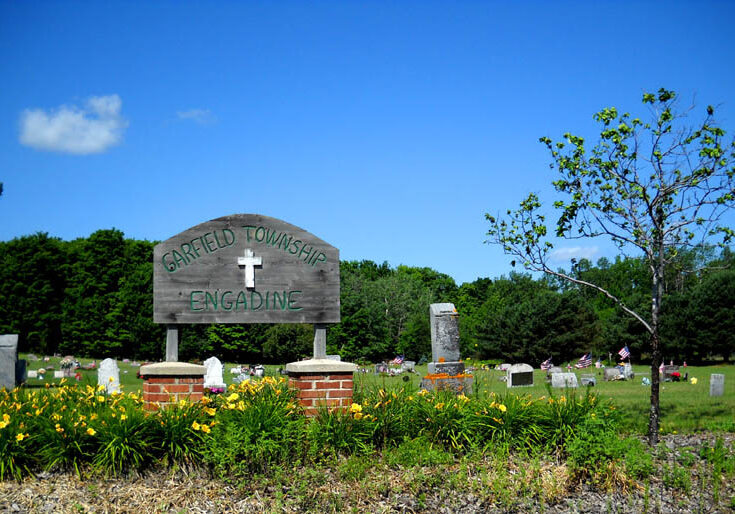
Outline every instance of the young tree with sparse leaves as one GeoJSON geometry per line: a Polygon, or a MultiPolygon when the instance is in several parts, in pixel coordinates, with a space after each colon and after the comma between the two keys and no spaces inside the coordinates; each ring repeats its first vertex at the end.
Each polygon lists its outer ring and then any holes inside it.
{"type": "Polygon", "coordinates": [[[651,401],[648,432],[649,444],[657,444],[660,419],[658,369],[662,359],[659,332],[665,272],[682,248],[701,246],[716,236],[723,236],[721,244],[728,243],[734,232],[722,222],[724,213],[735,204],[735,143],[724,143],[725,132],[714,120],[714,107],[708,106],[702,121],[693,126],[686,123],[691,110],[677,112],[675,92],[661,88],[656,94],[644,93],[642,102],[650,107],[652,122],[645,123],[627,113],[621,114],[614,108],[607,108],[594,115],[595,120],[602,124],[599,142],[588,151],[583,138],[566,133],[563,141],[554,143],[547,136],[540,139],[550,151],[558,176],[552,185],[563,197],[552,205],[561,213],[556,223],[555,236],[566,239],[605,237],[611,240],[624,252],[632,250],[640,252],[646,262],[652,283],[650,312],[637,311],[624,303],[615,293],[601,286],[550,268],[548,262],[554,244],[548,240],[547,224],[538,195],[531,193],[515,211],[508,210],[505,217],[485,216],[490,223],[488,243],[500,244],[506,253],[518,257],[527,269],[543,272],[595,290],[611,299],[625,312],[642,324],[650,335],[651,367],[651,401]]]}

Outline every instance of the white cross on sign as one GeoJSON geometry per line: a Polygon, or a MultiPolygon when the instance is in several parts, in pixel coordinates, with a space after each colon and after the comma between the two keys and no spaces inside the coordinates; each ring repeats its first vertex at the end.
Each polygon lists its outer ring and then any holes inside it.
{"type": "Polygon", "coordinates": [[[253,251],[246,248],[244,257],[238,257],[237,262],[239,266],[245,266],[245,288],[255,288],[254,279],[254,270],[255,266],[262,266],[262,257],[255,257],[253,251]]]}

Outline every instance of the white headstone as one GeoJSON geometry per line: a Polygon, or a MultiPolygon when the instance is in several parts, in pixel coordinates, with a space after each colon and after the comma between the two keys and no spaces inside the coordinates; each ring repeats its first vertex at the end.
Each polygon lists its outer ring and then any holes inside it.
{"type": "Polygon", "coordinates": [[[254,369],[254,376],[259,377],[263,377],[265,373],[265,369],[263,365],[256,365],[254,369]]]}
{"type": "Polygon", "coordinates": [[[710,396],[723,396],[724,392],[724,382],[725,378],[724,374],[710,374],[710,396]]]}
{"type": "Polygon", "coordinates": [[[407,372],[415,372],[415,368],[416,362],[414,361],[403,361],[401,365],[401,370],[407,372]]]}
{"type": "Polygon", "coordinates": [[[515,364],[510,366],[507,372],[507,387],[533,386],[533,367],[527,364],[515,364]]]}
{"type": "Polygon", "coordinates": [[[121,391],[120,390],[119,368],[115,359],[107,358],[100,362],[98,370],[98,385],[104,386],[108,394],[121,391]]]}
{"type": "Polygon", "coordinates": [[[62,370],[55,370],[54,373],[54,378],[57,379],[64,378],[65,376],[65,372],[62,370]]]}
{"type": "Polygon", "coordinates": [[[577,376],[573,373],[555,373],[551,375],[551,383],[552,387],[557,388],[577,388],[578,386],[577,376]]]}
{"type": "Polygon", "coordinates": [[[29,370],[28,373],[28,378],[38,378],[38,371],[36,370],[29,370]]]}
{"type": "Polygon", "coordinates": [[[203,364],[206,368],[206,373],[204,377],[204,388],[225,388],[225,385],[223,377],[223,371],[224,367],[219,359],[215,357],[210,357],[203,362],[203,364]]]}

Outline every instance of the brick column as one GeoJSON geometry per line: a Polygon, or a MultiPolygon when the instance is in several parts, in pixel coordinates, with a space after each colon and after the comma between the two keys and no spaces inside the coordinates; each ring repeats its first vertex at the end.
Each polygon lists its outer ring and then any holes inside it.
{"type": "Polygon", "coordinates": [[[161,407],[173,405],[184,399],[191,402],[202,400],[204,390],[203,385],[206,370],[205,366],[176,362],[166,362],[142,366],[139,373],[144,380],[143,392],[144,406],[145,410],[156,410],[161,407]]]}
{"type": "Polygon", "coordinates": [[[312,359],[312,360],[290,363],[286,367],[289,377],[289,385],[297,390],[297,396],[306,416],[315,416],[320,406],[325,406],[331,408],[348,409],[352,403],[353,393],[353,375],[358,366],[353,364],[326,359],[312,359]]]}

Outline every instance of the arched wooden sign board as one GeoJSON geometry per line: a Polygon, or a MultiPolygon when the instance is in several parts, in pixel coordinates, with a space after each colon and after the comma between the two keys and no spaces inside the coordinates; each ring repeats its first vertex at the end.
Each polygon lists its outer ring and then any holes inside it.
{"type": "MultiPolygon", "coordinates": [[[[313,235],[298,227],[277,219],[257,214],[234,214],[209,221],[188,229],[156,245],[154,249],[154,322],[175,325],[191,323],[312,323],[318,326],[340,322],[339,250],[313,235]]],[[[167,343],[167,360],[172,360],[167,343]]],[[[174,337],[169,329],[168,342],[174,337]]]]}

